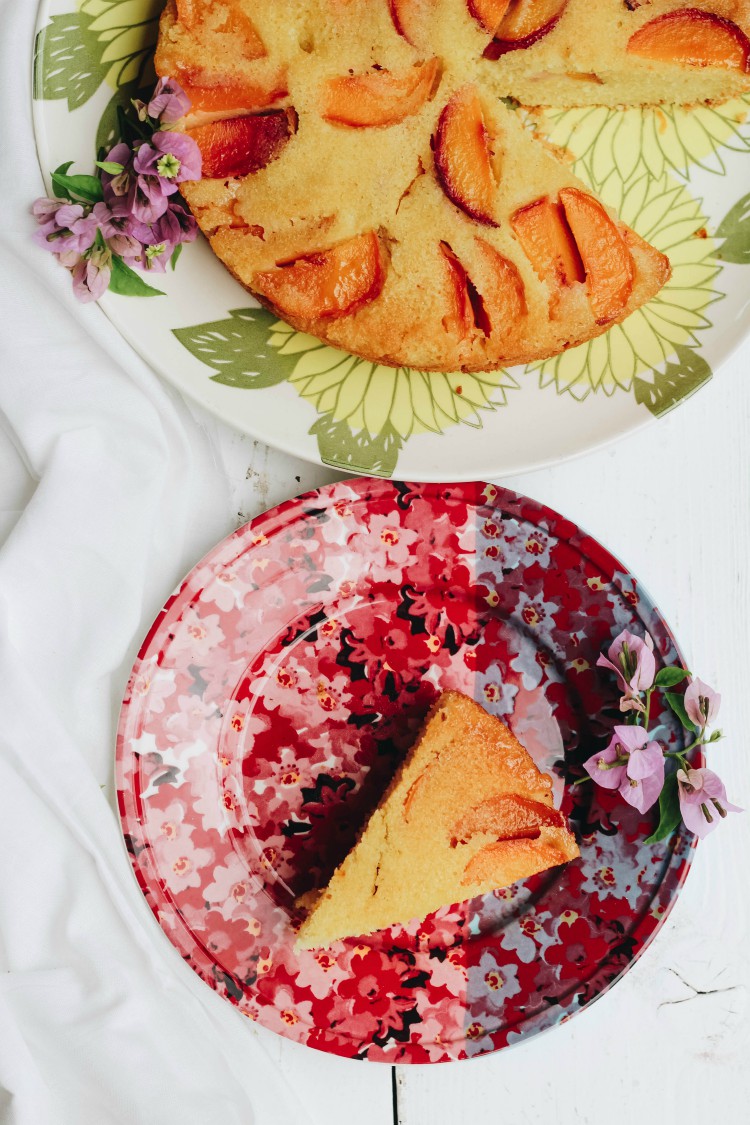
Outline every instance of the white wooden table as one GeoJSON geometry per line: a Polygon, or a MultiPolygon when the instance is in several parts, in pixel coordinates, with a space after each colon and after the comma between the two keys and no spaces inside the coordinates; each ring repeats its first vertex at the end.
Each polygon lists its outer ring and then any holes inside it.
{"type": "MultiPolygon", "coordinates": [[[[695,1125],[716,1121],[731,1125],[748,1119],[750,1099],[750,925],[750,815],[729,818],[701,847],[678,904],[644,956],[612,991],[574,1020],[520,1046],[470,1062],[403,1068],[345,1061],[291,1043],[253,1027],[321,1125],[430,1125],[458,1121],[512,1125],[632,1124],[695,1125]]],[[[618,445],[558,467],[505,479],[503,483],[557,509],[595,535],[638,575],[675,631],[693,670],[723,693],[721,724],[727,736],[710,759],[736,803],[750,808],[747,733],[750,729],[750,347],[744,347],[699,394],[675,412],[618,445]]],[[[234,491],[238,524],[296,493],[336,479],[337,474],[273,451],[195,411],[213,434],[234,491]]]]}

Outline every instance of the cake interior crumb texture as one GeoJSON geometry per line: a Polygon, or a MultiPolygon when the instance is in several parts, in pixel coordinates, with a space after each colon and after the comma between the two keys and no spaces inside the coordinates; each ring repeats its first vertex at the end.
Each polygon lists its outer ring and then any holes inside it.
{"type": "Polygon", "coordinates": [[[161,22],[156,71],[179,79],[193,100],[192,113],[180,124],[200,141],[206,172],[201,182],[183,184],[184,195],[217,256],[240,282],[290,325],[373,362],[441,371],[483,370],[547,357],[603,333],[653,297],[669,278],[669,261],[630,230],[571,173],[568,160],[538,141],[503,97],[531,106],[642,105],[726,100],[749,89],[750,0],[710,0],[693,9],[677,0],[510,0],[509,5],[479,0],[168,0],[161,22]],[[506,8],[500,27],[492,34],[480,23],[506,8]],[[496,32],[516,35],[512,51],[496,32]]]}
{"type": "Polygon", "coordinates": [[[297,945],[306,948],[327,945],[340,938],[362,936],[392,925],[424,917],[442,906],[463,902],[578,857],[579,850],[562,814],[553,807],[551,778],[539,771],[529,755],[504,724],[467,696],[448,690],[437,699],[415,743],[353,847],[314,902],[299,931],[297,945]]]}

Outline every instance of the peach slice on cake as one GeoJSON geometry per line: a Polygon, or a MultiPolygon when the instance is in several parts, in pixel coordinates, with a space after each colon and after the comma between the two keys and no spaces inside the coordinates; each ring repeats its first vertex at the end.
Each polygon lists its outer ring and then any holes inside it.
{"type": "Polygon", "coordinates": [[[554,28],[567,5],[567,0],[511,0],[507,13],[494,31],[494,39],[484,51],[484,58],[496,59],[509,52],[530,47],[543,38],[554,28]]]}
{"type": "Polygon", "coordinates": [[[635,274],[633,257],[619,229],[600,202],[577,188],[565,188],[560,191],[559,196],[570,229],[577,245],[585,271],[590,305],[598,323],[607,323],[621,314],[632,292],[635,274]]]}
{"type": "Polygon", "coordinates": [[[509,7],[511,0],[466,0],[470,14],[488,34],[493,35],[500,25],[509,7]]]}
{"type": "Polygon", "coordinates": [[[578,249],[561,207],[546,196],[517,210],[511,217],[511,227],[539,278],[560,287],[568,287],[585,279],[585,273],[578,249]]]}
{"type": "Polygon", "coordinates": [[[443,320],[444,328],[461,339],[469,337],[475,329],[487,337],[498,331],[509,331],[527,312],[523,282],[516,267],[483,239],[475,238],[476,255],[471,277],[448,243],[440,242],[440,248],[447,273],[450,310],[443,320]]]}
{"type": "MultiPolygon", "coordinates": [[[[222,33],[230,34],[242,43],[242,53],[248,60],[266,56],[266,48],[252,21],[237,0],[225,0],[225,16],[222,22],[217,22],[211,29],[222,33]]],[[[204,22],[204,17],[211,6],[210,0],[176,0],[178,22],[191,31],[198,29],[204,22]]]]}
{"type": "Polygon", "coordinates": [[[251,281],[253,290],[265,297],[286,317],[306,324],[322,318],[331,319],[349,314],[378,295],[385,279],[385,271],[377,233],[370,231],[341,242],[327,249],[300,257],[288,263],[280,263],[273,269],[256,272],[251,281]]]}
{"type": "Polygon", "coordinates": [[[473,278],[481,297],[485,316],[488,322],[485,335],[495,332],[508,331],[527,315],[524,284],[516,267],[484,239],[477,237],[475,241],[476,257],[473,273],[473,278]]]}
{"type": "Polygon", "coordinates": [[[443,109],[433,141],[435,165],[438,178],[445,194],[454,204],[477,222],[492,226],[498,225],[494,215],[496,185],[492,167],[489,139],[477,90],[473,85],[467,85],[458,90],[443,109]]]}
{"type": "Polygon", "coordinates": [[[432,94],[440,68],[438,59],[433,58],[399,71],[375,69],[365,74],[341,76],[327,81],[324,88],[322,115],[328,121],[353,127],[380,126],[392,125],[418,112],[432,94]]]}
{"type": "Polygon", "coordinates": [[[666,13],[648,22],[632,35],[627,46],[627,51],[642,58],[697,67],[714,66],[750,72],[750,41],[740,28],[730,20],[695,8],[685,8],[666,13]]]}
{"type": "Polygon", "coordinates": [[[440,247],[446,275],[449,306],[447,313],[443,318],[443,325],[447,332],[461,339],[466,339],[474,330],[476,322],[470,291],[470,283],[466,271],[448,243],[441,241],[440,247]]]}
{"type": "Polygon", "coordinates": [[[266,113],[221,120],[187,130],[188,135],[197,143],[202,155],[202,178],[238,177],[256,172],[275,159],[296,128],[296,116],[293,110],[279,110],[266,113]]]}
{"type": "Polygon", "coordinates": [[[425,30],[433,14],[436,0],[388,0],[391,19],[398,34],[413,46],[418,46],[421,35],[425,30]]]}
{"type": "Polygon", "coordinates": [[[276,68],[266,75],[253,78],[242,76],[220,77],[193,70],[179,68],[176,77],[191,102],[191,114],[233,112],[267,108],[288,94],[286,71],[282,68],[276,68]]]}

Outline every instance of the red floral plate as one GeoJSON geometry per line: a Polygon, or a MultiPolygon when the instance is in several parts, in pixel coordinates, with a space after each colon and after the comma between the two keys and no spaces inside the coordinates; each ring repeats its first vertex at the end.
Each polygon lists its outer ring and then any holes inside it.
{"type": "MultiPolygon", "coordinates": [[[[614,679],[595,667],[597,655],[623,628],[651,634],[663,662],[679,660],[673,637],[637,581],[596,542],[544,506],[491,485],[421,486],[361,478],[312,492],[268,512],[226,539],[197,566],[167,603],[144,642],[129,681],[118,734],[117,785],[123,828],[136,876],[161,926],[197,974],[254,1020],[297,1041],[345,1056],[402,1063],[461,1059],[506,1046],[560,1022],[589,1004],[618,979],[651,940],[686,878],[694,839],[682,829],[660,845],[643,844],[654,822],[606,790],[565,785],[620,718],[614,679]],[[580,840],[581,859],[488,896],[440,910],[426,919],[317,951],[295,951],[295,896],[326,879],[352,843],[365,815],[387,783],[438,691],[459,688],[505,719],[542,768],[554,777],[555,792],[580,840]]],[[[683,735],[671,713],[663,713],[664,738],[677,747],[683,735]]]]}

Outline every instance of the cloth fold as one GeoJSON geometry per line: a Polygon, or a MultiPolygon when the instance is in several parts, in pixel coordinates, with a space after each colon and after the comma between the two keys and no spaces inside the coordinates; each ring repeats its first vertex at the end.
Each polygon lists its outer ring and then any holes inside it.
{"type": "Polygon", "coordinates": [[[3,34],[0,57],[3,102],[0,177],[5,219],[0,237],[0,515],[0,725],[0,1121],[14,1125],[195,1125],[304,1122],[307,1117],[270,1060],[261,1035],[192,973],[158,928],[132,876],[116,816],[110,804],[114,735],[120,699],[141,638],[173,586],[215,541],[232,529],[229,485],[203,425],[176,393],[166,388],[118,335],[97,307],[76,305],[66,272],[32,245],[30,203],[43,192],[33,140],[27,75],[37,3],[0,0],[3,34]]]}

